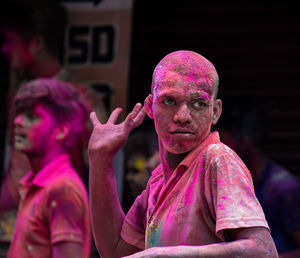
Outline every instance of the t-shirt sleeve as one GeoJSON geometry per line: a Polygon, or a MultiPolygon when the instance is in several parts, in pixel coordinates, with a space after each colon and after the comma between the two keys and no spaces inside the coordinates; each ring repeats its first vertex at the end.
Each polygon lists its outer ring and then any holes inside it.
{"type": "Polygon", "coordinates": [[[244,164],[236,154],[232,150],[225,146],[223,146],[221,150],[218,150],[219,156],[212,155],[207,170],[206,177],[205,177],[207,188],[205,193],[208,200],[210,211],[216,221],[216,234],[224,240],[223,231],[225,229],[231,229],[253,227],[265,227],[269,229],[262,209],[255,195],[252,180],[250,173],[244,164]]]}
{"type": "Polygon", "coordinates": [[[122,226],[121,235],[122,239],[128,243],[137,247],[141,249],[145,249],[145,236],[146,220],[148,192],[148,189],[145,189],[140,196],[138,196],[133,205],[127,213],[122,226]]]}
{"type": "Polygon", "coordinates": [[[61,182],[53,187],[49,193],[47,203],[47,213],[49,224],[51,239],[51,243],[53,244],[64,241],[83,243],[84,239],[84,230],[85,216],[88,212],[88,208],[86,203],[84,201],[83,194],[81,193],[81,189],[69,180],[67,179],[63,182],[61,182]]]}

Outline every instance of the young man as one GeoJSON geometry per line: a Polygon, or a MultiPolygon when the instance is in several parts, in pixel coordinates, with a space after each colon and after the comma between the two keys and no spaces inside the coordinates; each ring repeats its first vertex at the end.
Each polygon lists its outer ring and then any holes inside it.
{"type": "MultiPolygon", "coordinates": [[[[2,11],[10,11],[10,15],[6,15],[0,18],[0,28],[4,34],[4,41],[1,50],[2,54],[6,56],[11,69],[11,84],[9,90],[9,101],[13,98],[23,83],[33,79],[44,78],[54,78],[63,81],[69,82],[83,95],[91,110],[94,108],[102,121],[105,117],[105,109],[102,101],[99,95],[94,92],[90,87],[81,83],[64,68],[62,64],[65,33],[67,22],[67,12],[65,8],[56,1],[42,0],[27,1],[13,0],[2,11]]],[[[89,133],[86,131],[87,137],[81,137],[82,141],[77,143],[77,147],[72,149],[71,161],[73,165],[83,178],[86,177],[88,164],[85,161],[83,147],[86,151],[89,133]]],[[[29,167],[28,162],[22,157],[16,158],[19,160],[23,158],[22,166],[12,157],[10,160],[10,168],[13,172],[22,175],[23,172],[22,167],[29,167]]],[[[13,108],[10,108],[9,121],[10,130],[14,126],[12,122],[14,115],[13,108]]],[[[10,131],[12,138],[14,134],[10,131]]]]}
{"type": "MultiPolygon", "coordinates": [[[[95,109],[100,120],[104,120],[105,114],[105,108],[99,94],[94,92],[90,87],[81,83],[64,68],[62,64],[62,57],[67,19],[67,10],[56,1],[48,0],[12,0],[0,9],[0,28],[4,35],[4,40],[1,51],[7,58],[11,69],[10,83],[8,101],[8,109],[9,113],[8,121],[9,127],[6,148],[6,156],[5,173],[3,173],[3,182],[1,182],[0,199],[0,214],[5,215],[5,217],[0,216],[0,247],[2,241],[10,242],[13,230],[13,219],[20,197],[17,191],[16,191],[19,179],[30,169],[30,164],[26,156],[14,149],[13,120],[15,114],[12,100],[22,84],[32,79],[45,78],[54,78],[63,81],[70,82],[82,95],[88,105],[90,110],[95,109]]],[[[87,150],[88,140],[91,132],[90,123],[81,135],[76,143],[70,151],[70,156],[72,165],[87,185],[88,177],[88,167],[87,150]]]]}
{"type": "Polygon", "coordinates": [[[90,227],[87,192],[83,183],[75,170],[71,167],[68,151],[74,144],[85,126],[88,116],[88,110],[80,98],[80,94],[69,84],[52,79],[39,79],[27,83],[18,93],[14,99],[17,115],[14,121],[15,126],[14,135],[14,146],[16,150],[22,152],[27,156],[32,169],[19,181],[19,191],[21,197],[13,240],[10,246],[8,257],[89,257],[90,243],[90,227]]]}
{"type": "Polygon", "coordinates": [[[176,51],[163,58],[155,69],[153,76],[152,93],[146,98],[144,109],[138,103],[123,123],[115,124],[121,109],[114,110],[106,124],[101,124],[97,119],[95,113],[90,113],[94,128],[89,144],[91,216],[94,235],[101,257],[116,257],[133,254],[134,257],[277,257],[277,252],[272,239],[262,210],[255,196],[250,173],[237,155],[220,141],[217,132],[211,133],[211,126],[216,124],[221,114],[222,105],[221,100],[217,99],[218,83],[218,76],[214,66],[206,59],[193,51],[176,51]],[[118,200],[112,160],[114,155],[126,140],[130,131],[142,122],[146,112],[153,119],[158,136],[161,164],[154,170],[145,190],[136,200],[125,217],[118,200]]]}

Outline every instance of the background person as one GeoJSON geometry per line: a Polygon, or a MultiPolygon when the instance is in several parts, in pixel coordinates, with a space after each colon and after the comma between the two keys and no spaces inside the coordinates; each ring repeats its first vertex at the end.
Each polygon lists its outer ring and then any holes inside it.
{"type": "Polygon", "coordinates": [[[67,149],[71,148],[84,128],[88,117],[88,111],[80,99],[80,94],[71,85],[52,79],[39,79],[27,83],[18,93],[14,99],[17,115],[14,120],[15,128],[14,137],[15,149],[23,153],[27,156],[32,169],[19,181],[19,191],[21,197],[13,239],[7,257],[89,257],[90,243],[90,225],[87,192],[82,181],[71,165],[67,149]]]}
{"type": "MultiPolygon", "coordinates": [[[[2,53],[6,56],[10,67],[11,74],[8,101],[8,108],[9,112],[8,119],[9,129],[7,133],[6,158],[5,171],[0,171],[3,175],[3,181],[1,182],[0,203],[0,242],[5,245],[11,241],[16,212],[20,198],[17,187],[19,181],[31,168],[27,156],[20,152],[14,149],[14,125],[13,120],[15,116],[15,111],[12,100],[24,83],[33,79],[44,78],[53,78],[71,83],[73,87],[79,91],[89,110],[95,110],[100,120],[105,120],[106,114],[103,102],[99,94],[94,92],[91,88],[77,80],[62,64],[64,44],[65,32],[67,24],[67,13],[64,7],[59,4],[58,1],[48,0],[13,0],[7,1],[0,11],[0,28],[4,35],[4,41],[1,49],[2,53]]],[[[91,124],[87,123],[85,130],[83,130],[77,141],[69,151],[72,165],[76,171],[88,186],[88,168],[87,149],[88,141],[91,131],[91,124]]]]}

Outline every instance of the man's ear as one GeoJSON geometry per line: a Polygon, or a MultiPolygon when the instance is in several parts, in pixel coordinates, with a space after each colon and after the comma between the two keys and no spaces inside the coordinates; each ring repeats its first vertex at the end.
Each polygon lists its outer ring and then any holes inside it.
{"type": "Polygon", "coordinates": [[[153,110],[152,106],[153,104],[153,96],[154,95],[150,94],[146,97],[144,105],[145,107],[146,112],[149,118],[153,119],[153,110]]]}
{"type": "Polygon", "coordinates": [[[221,115],[222,111],[222,101],[220,99],[216,99],[214,102],[213,113],[212,124],[215,125],[218,121],[221,115]]]}
{"type": "Polygon", "coordinates": [[[45,48],[45,44],[44,39],[40,36],[35,36],[31,39],[30,46],[30,50],[32,54],[37,54],[42,52],[45,48]]]}
{"type": "Polygon", "coordinates": [[[56,140],[61,141],[65,139],[69,133],[71,129],[71,125],[67,122],[64,123],[60,124],[56,127],[56,128],[54,132],[55,134],[55,138],[56,140]]]}

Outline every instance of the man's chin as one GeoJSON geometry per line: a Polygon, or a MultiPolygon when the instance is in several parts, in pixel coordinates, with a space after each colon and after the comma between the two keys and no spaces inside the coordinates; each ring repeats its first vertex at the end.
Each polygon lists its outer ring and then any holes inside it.
{"type": "Polygon", "coordinates": [[[24,144],[20,143],[15,143],[14,145],[14,149],[17,151],[21,152],[25,152],[26,148],[25,148],[24,144]]]}
{"type": "Polygon", "coordinates": [[[178,155],[182,154],[186,154],[190,152],[190,151],[194,149],[194,146],[190,145],[178,145],[174,146],[169,146],[165,149],[169,152],[173,154],[178,154],[178,155]]]}

